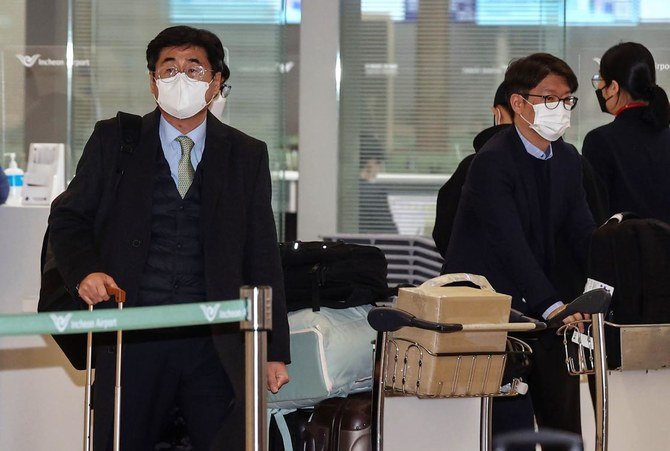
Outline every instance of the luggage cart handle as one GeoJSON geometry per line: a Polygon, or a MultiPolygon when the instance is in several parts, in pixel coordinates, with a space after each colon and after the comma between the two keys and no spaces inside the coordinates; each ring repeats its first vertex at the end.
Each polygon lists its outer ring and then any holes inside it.
{"type": "Polygon", "coordinates": [[[420,319],[404,310],[387,307],[377,307],[370,310],[367,317],[368,321],[372,328],[380,332],[385,332],[396,331],[403,327],[412,327],[444,333],[455,332],[463,330],[463,324],[445,324],[432,322],[420,319]]]}
{"type": "Polygon", "coordinates": [[[484,323],[478,324],[440,323],[423,320],[403,310],[389,307],[375,307],[368,314],[368,321],[372,328],[380,332],[389,332],[396,331],[403,327],[411,327],[443,333],[448,333],[462,331],[531,331],[542,330],[546,328],[546,324],[526,318],[531,321],[509,323],[489,324],[484,323]]]}
{"type": "Polygon", "coordinates": [[[531,323],[535,325],[535,329],[530,330],[543,330],[547,328],[547,324],[546,323],[525,315],[521,312],[517,310],[512,308],[510,311],[510,316],[509,323],[531,323]]]}
{"type": "Polygon", "coordinates": [[[612,296],[608,291],[602,288],[598,288],[585,292],[570,303],[560,312],[549,320],[550,327],[558,328],[562,326],[565,318],[576,313],[586,313],[594,315],[600,313],[604,314],[608,311],[612,296]]]}

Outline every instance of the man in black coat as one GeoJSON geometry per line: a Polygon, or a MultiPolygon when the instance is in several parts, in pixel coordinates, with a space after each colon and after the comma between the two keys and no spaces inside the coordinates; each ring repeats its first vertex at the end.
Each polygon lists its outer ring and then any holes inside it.
{"type": "MultiPolygon", "coordinates": [[[[271,205],[271,185],[266,144],[218,121],[208,110],[209,103],[219,94],[228,93],[224,82],[230,76],[220,40],[210,31],[180,26],[164,29],[146,48],[150,88],[159,108],[143,117],[140,138],[132,155],[122,157],[120,130],[115,120],[99,121],[87,143],[71,184],[53,207],[49,220],[50,238],[58,267],[69,290],[91,306],[107,300],[106,287],[120,287],[126,290],[129,307],[239,298],[241,285],[270,285],[273,289],[273,325],[268,352],[268,388],[275,392],[288,381],[285,363],[289,363],[288,329],[275,225],[271,205]],[[119,171],[120,158],[127,158],[119,171]]],[[[221,334],[201,327],[125,333],[124,352],[121,445],[124,450],[150,450],[159,439],[173,407],[179,406],[195,449],[241,449],[239,437],[229,437],[229,441],[213,443],[233,405],[233,384],[238,398],[241,376],[238,334],[221,334]]],[[[96,348],[95,419],[95,450],[111,449],[111,441],[114,353],[102,344],[96,348]]],[[[243,435],[243,423],[237,407],[233,434],[243,435]]]]}
{"type": "MultiPolygon", "coordinates": [[[[498,292],[512,295],[512,307],[536,318],[550,319],[566,307],[551,280],[555,259],[555,244],[558,237],[564,237],[577,261],[584,266],[590,237],[595,225],[587,204],[582,183],[582,173],[579,155],[574,147],[559,139],[569,125],[570,113],[578,101],[573,95],[578,85],[574,72],[561,60],[549,54],[534,54],[510,63],[505,76],[510,106],[514,114],[514,126],[500,132],[491,138],[475,156],[463,188],[443,271],[447,273],[465,272],[484,275],[498,292]]],[[[534,373],[529,376],[530,395],[508,400],[494,401],[494,433],[515,429],[533,429],[533,412],[540,427],[554,427],[579,432],[579,401],[577,380],[571,386],[562,363],[560,340],[550,333],[533,343],[534,373]]],[[[566,317],[565,322],[582,319],[581,313],[566,317]]]]}
{"type": "MultiPolygon", "coordinates": [[[[494,125],[483,130],[474,137],[473,142],[474,152],[463,159],[449,179],[439,190],[436,205],[436,217],[432,236],[440,254],[445,257],[452,232],[461,193],[464,184],[471,164],[476,154],[484,145],[491,138],[499,132],[506,129],[512,125],[512,114],[507,103],[508,100],[504,82],[499,85],[496,91],[491,109],[494,116],[494,125]]],[[[589,207],[597,224],[602,224],[609,217],[607,209],[607,192],[604,184],[597,175],[591,165],[585,158],[581,158],[583,174],[583,183],[589,207]]],[[[581,293],[584,285],[583,275],[576,274],[569,268],[564,268],[557,264],[556,284],[562,297],[572,299],[581,293]]],[[[557,250],[561,257],[565,257],[569,263],[574,263],[574,258],[562,250],[566,245],[560,244],[557,250]]],[[[559,257],[559,261],[564,260],[559,257]]]]}

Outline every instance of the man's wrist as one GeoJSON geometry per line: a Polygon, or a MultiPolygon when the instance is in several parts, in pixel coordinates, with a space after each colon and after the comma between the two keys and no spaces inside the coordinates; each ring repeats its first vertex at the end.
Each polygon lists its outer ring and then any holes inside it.
{"type": "Polygon", "coordinates": [[[546,320],[550,319],[552,317],[556,314],[560,312],[564,307],[565,309],[565,305],[563,302],[559,301],[553,304],[549,307],[542,313],[542,317],[546,320]]]}

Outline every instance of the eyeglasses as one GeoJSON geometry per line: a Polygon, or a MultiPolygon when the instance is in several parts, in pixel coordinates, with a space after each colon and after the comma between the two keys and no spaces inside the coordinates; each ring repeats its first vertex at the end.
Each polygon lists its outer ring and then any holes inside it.
{"type": "Polygon", "coordinates": [[[560,98],[554,95],[545,95],[521,94],[530,97],[538,97],[543,98],[545,106],[549,109],[553,110],[557,108],[560,102],[562,102],[565,109],[569,111],[573,110],[577,106],[578,98],[574,96],[569,96],[564,98],[560,98]]]}
{"type": "Polygon", "coordinates": [[[591,82],[594,89],[599,89],[599,87],[600,83],[604,81],[600,74],[594,74],[591,79],[591,82]]]}
{"type": "Polygon", "coordinates": [[[168,82],[180,72],[184,73],[188,78],[197,81],[203,81],[206,72],[214,72],[213,70],[205,69],[201,64],[189,64],[185,66],[183,70],[179,70],[175,65],[169,65],[158,68],[154,73],[157,78],[168,82]]]}

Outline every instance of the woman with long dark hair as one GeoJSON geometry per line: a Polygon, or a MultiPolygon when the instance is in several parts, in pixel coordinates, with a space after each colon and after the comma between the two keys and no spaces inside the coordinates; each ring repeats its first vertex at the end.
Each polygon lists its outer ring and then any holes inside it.
{"type": "Polygon", "coordinates": [[[592,81],[601,110],[615,116],[614,121],[591,131],[585,137],[582,153],[605,183],[609,196],[609,214],[625,211],[632,212],[643,218],[655,218],[670,223],[670,110],[667,94],[656,82],[655,62],[649,50],[639,43],[627,42],[610,47],[601,58],[599,74],[595,74],[592,81]]]}

